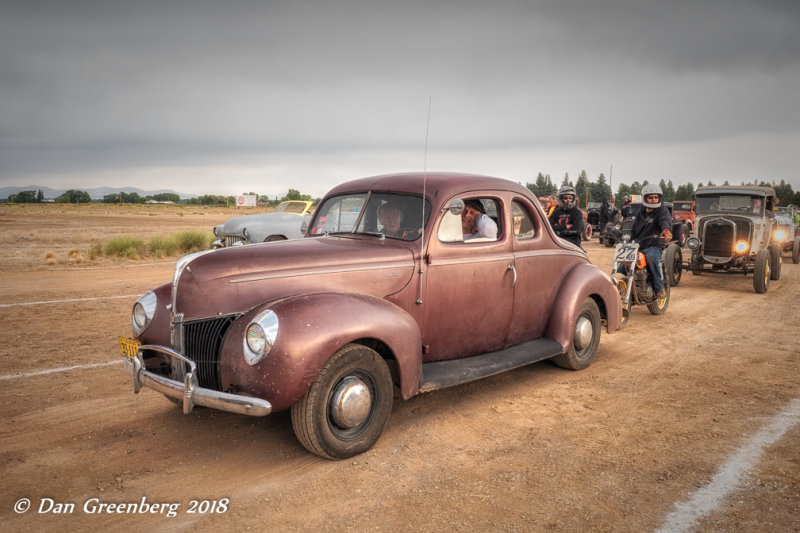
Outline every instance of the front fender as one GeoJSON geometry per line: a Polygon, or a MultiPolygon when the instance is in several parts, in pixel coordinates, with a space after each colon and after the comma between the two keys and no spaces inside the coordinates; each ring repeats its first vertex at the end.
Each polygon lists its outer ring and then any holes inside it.
{"type": "Polygon", "coordinates": [[[611,333],[619,327],[621,312],[620,296],[609,275],[596,266],[588,263],[583,263],[575,266],[564,278],[555,300],[545,332],[545,336],[561,344],[565,354],[573,343],[574,329],[580,307],[587,298],[591,298],[595,300],[606,323],[607,332],[611,333]]]}
{"type": "Polygon", "coordinates": [[[421,338],[418,326],[409,314],[387,301],[373,296],[348,293],[319,293],[284,298],[253,309],[235,322],[226,336],[221,359],[221,379],[223,391],[229,388],[269,400],[275,411],[289,408],[304,395],[323,366],[336,351],[346,344],[363,339],[374,339],[386,345],[397,362],[402,396],[407,399],[417,393],[421,374],[421,338]],[[279,326],[275,344],[264,360],[253,366],[246,364],[243,355],[244,332],[254,315],[267,307],[278,316],[279,326]]]}

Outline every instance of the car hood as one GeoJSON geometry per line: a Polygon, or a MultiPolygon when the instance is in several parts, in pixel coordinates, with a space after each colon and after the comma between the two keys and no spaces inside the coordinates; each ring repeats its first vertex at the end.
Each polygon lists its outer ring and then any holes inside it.
{"type": "Polygon", "coordinates": [[[274,225],[286,223],[290,224],[302,220],[303,215],[292,213],[273,213],[264,213],[240,216],[229,219],[221,226],[223,234],[228,235],[242,235],[243,229],[259,225],[270,224],[274,225]]]}
{"type": "Polygon", "coordinates": [[[292,295],[325,292],[357,292],[382,298],[401,291],[412,278],[415,264],[412,250],[396,241],[371,237],[315,237],[204,251],[182,259],[176,267],[172,300],[174,313],[182,313],[187,320],[245,312],[258,305],[292,295]]]}

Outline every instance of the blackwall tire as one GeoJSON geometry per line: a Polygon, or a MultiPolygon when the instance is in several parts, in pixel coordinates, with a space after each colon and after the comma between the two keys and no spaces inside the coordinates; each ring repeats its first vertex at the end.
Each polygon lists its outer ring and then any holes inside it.
{"type": "Polygon", "coordinates": [[[772,243],[769,248],[770,254],[770,267],[771,271],[770,276],[770,280],[776,281],[780,279],[782,267],[782,249],[781,245],[777,243],[772,243]]]}
{"type": "Polygon", "coordinates": [[[582,304],[576,319],[574,339],[568,353],[557,355],[553,361],[560,367],[572,370],[581,370],[587,368],[592,362],[596,355],[599,345],[602,325],[600,312],[595,301],[589,298],[582,304]]]}
{"type": "Polygon", "coordinates": [[[293,429],[300,443],[311,452],[327,459],[343,459],[362,453],[371,448],[380,436],[391,412],[394,392],[390,372],[385,362],[377,352],[361,345],[348,344],[334,354],[323,367],[307,392],[291,409],[291,414],[293,429]]]}
{"type": "Polygon", "coordinates": [[[682,252],[680,246],[676,243],[670,243],[664,251],[664,277],[668,282],[670,286],[674,287],[678,285],[681,279],[683,266],[682,259],[682,252]]]}
{"type": "Polygon", "coordinates": [[[665,297],[661,299],[657,299],[651,303],[647,304],[648,309],[651,314],[656,315],[661,315],[665,313],[667,309],[669,304],[671,291],[670,290],[670,283],[662,283],[665,291],[665,297]]]}
{"type": "Polygon", "coordinates": [[[800,236],[795,238],[794,243],[792,249],[792,260],[794,264],[800,263],[800,236]]]}
{"type": "Polygon", "coordinates": [[[758,294],[766,293],[769,287],[769,282],[771,277],[770,270],[771,259],[769,250],[763,248],[756,256],[755,265],[753,275],[754,291],[758,294]]]}

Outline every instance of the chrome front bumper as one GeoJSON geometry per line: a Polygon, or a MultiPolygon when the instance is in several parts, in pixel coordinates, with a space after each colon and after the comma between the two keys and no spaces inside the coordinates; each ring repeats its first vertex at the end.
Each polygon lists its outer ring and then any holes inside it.
{"type": "Polygon", "coordinates": [[[268,401],[262,399],[246,396],[227,393],[199,387],[196,375],[196,364],[186,357],[167,347],[155,345],[143,345],[139,349],[135,358],[131,359],[125,358],[124,363],[126,369],[133,379],[134,392],[138,393],[142,387],[148,387],[169,397],[181,400],[184,414],[190,414],[194,406],[202,406],[235,413],[256,416],[265,416],[271,413],[272,407],[268,401]],[[189,371],[185,374],[183,383],[149,371],[144,367],[143,350],[156,351],[177,359],[189,366],[189,371]]]}

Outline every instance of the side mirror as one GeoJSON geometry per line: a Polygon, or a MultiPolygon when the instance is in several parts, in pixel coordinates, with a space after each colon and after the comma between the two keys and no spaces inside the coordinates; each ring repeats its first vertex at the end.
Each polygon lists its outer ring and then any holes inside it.
{"type": "Polygon", "coordinates": [[[444,208],[444,211],[448,210],[454,215],[460,215],[464,211],[465,205],[464,201],[460,198],[456,198],[451,201],[450,205],[444,208]]]}

